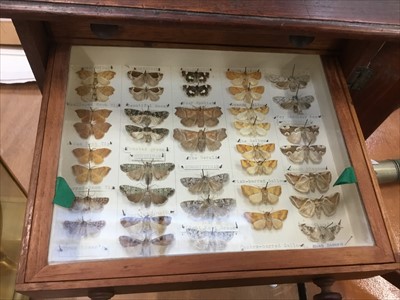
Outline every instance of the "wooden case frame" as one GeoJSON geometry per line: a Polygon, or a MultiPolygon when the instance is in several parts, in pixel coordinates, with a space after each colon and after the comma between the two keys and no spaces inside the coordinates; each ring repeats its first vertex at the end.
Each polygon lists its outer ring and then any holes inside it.
{"type": "Polygon", "coordinates": [[[49,57],[31,180],[22,249],[16,288],[19,292],[33,296],[60,296],[87,295],[90,291],[102,288],[111,289],[113,293],[120,293],[222,286],[306,281],[327,276],[337,279],[358,278],[381,274],[396,269],[395,259],[379,206],[380,199],[377,183],[372,171],[364,145],[363,138],[347,88],[337,60],[333,57],[323,55],[322,60],[331,95],[352,165],[358,178],[359,189],[375,244],[370,247],[354,247],[308,250],[287,250],[238,253],[221,253],[202,255],[176,256],[67,263],[49,265],[47,261],[52,215],[54,194],[60,148],[68,73],[70,45],[57,45],[52,51],[49,57]],[[206,257],[208,264],[203,264],[206,257]]]}

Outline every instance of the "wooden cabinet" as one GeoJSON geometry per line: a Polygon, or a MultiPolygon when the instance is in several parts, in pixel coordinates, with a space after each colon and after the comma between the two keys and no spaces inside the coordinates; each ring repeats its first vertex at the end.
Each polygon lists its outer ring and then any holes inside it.
{"type": "MultiPolygon", "coordinates": [[[[342,54],[341,61],[356,64],[356,59],[348,56],[350,43],[367,38],[379,42],[398,43],[399,26],[396,17],[390,18],[393,11],[385,10],[381,16],[372,0],[357,24],[349,12],[354,11],[356,1],[346,2],[345,14],[338,18],[336,13],[343,12],[341,0],[319,7],[314,0],[288,5],[278,1],[259,7],[253,3],[245,6],[222,1],[200,6],[193,1],[178,5],[172,1],[162,5],[155,2],[136,4],[124,1],[110,1],[100,7],[86,1],[18,1],[2,1],[2,15],[13,18],[43,92],[43,99],[30,190],[17,288],[22,293],[39,297],[50,296],[89,295],[95,299],[118,293],[257,284],[318,280],[322,278],[339,279],[361,278],[389,272],[398,268],[398,253],[394,253],[380,209],[381,200],[364,145],[364,140],[337,56],[342,54]],[[63,255],[54,255],[54,246],[65,252],[65,246],[54,235],[54,222],[59,222],[52,200],[55,193],[56,175],[73,176],[62,169],[59,155],[65,155],[66,122],[73,122],[73,111],[67,106],[78,96],[75,92],[73,66],[115,65],[119,80],[114,89],[128,95],[125,65],[164,67],[170,95],[160,99],[174,106],[182,105],[184,94],[178,83],[179,68],[212,68],[215,75],[213,83],[222,92],[213,98],[221,107],[236,101],[226,92],[229,81],[222,70],[250,66],[263,72],[261,82],[271,94],[261,99],[272,109],[267,117],[277,137],[280,122],[273,118],[285,114],[284,123],[291,123],[294,110],[289,114],[272,100],[274,96],[292,96],[296,93],[274,89],[273,84],[266,80],[268,73],[286,73],[295,63],[302,71],[309,63],[313,90],[308,91],[316,98],[321,110],[321,137],[327,141],[329,157],[333,162],[336,177],[347,165],[354,168],[358,183],[339,188],[342,198],[339,205],[346,216],[341,224],[342,215],[335,215],[335,223],[354,233],[342,238],[338,245],[310,242],[305,235],[288,247],[279,246],[274,250],[264,248],[260,250],[235,248],[207,253],[200,253],[192,250],[145,257],[122,255],[98,259],[78,254],[77,259],[62,259],[63,255]],[[373,21],[368,14],[369,9],[376,14],[373,21]],[[58,258],[49,263],[49,253],[58,258]],[[317,8],[318,17],[312,15],[317,8]]],[[[304,222],[287,197],[279,201],[287,207],[291,206],[288,219],[283,223],[282,236],[290,232],[289,227],[302,234],[298,226],[304,222]]],[[[135,103],[133,97],[119,96],[115,108],[122,120],[124,104],[135,103]]],[[[224,107],[225,126],[230,128],[228,134],[234,134],[233,118],[224,107]]],[[[249,239],[240,228],[252,225],[243,223],[234,233],[237,241],[249,239]]],[[[176,206],[171,218],[177,215],[183,193],[177,187],[176,206]]],[[[184,230],[176,230],[182,239],[176,238],[175,248],[188,240],[184,230]]],[[[278,164],[288,164],[278,148],[280,144],[276,141],[278,164]]],[[[240,184],[230,182],[232,190],[239,196],[240,184]]],[[[118,178],[121,159],[112,164],[118,178]]],[[[229,172],[232,179],[243,170],[239,169],[229,172]]],[[[257,210],[271,211],[271,206],[258,206],[257,210]]],[[[243,219],[243,211],[238,204],[237,217],[243,219]]],[[[324,228],[331,226],[323,214],[324,228]]],[[[169,137],[171,143],[179,149],[179,143],[169,137]]],[[[117,201],[127,201],[117,192],[117,201]]],[[[283,183],[284,169],[280,167],[280,177],[283,183]]],[[[399,9],[395,2],[389,2],[393,9],[399,9]]],[[[314,217],[309,224],[321,222],[314,217]]],[[[156,102],[148,102],[153,110],[156,102]]],[[[267,182],[269,176],[258,177],[267,182]]],[[[348,67],[345,71],[350,75],[352,68],[348,67]]],[[[287,191],[292,187],[285,181],[287,191]]],[[[235,146],[229,142],[230,152],[235,146]]],[[[119,214],[111,222],[118,222],[119,214]]],[[[114,244],[118,245],[118,233],[114,244]]],[[[96,104],[91,108],[102,108],[96,104]]],[[[119,133],[124,132],[122,124],[119,133]]]]}

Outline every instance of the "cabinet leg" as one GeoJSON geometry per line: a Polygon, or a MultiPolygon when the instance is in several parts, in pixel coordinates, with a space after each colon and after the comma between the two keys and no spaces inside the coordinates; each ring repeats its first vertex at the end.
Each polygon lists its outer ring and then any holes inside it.
{"type": "Polygon", "coordinates": [[[113,291],[111,290],[91,290],[93,291],[89,291],[88,296],[91,300],[108,300],[112,298],[115,295],[113,291]]]}
{"type": "Polygon", "coordinates": [[[313,297],[314,300],[341,300],[342,298],[341,294],[336,292],[331,291],[332,284],[336,281],[332,278],[327,277],[323,277],[321,278],[317,278],[313,280],[314,284],[321,288],[321,292],[313,297]]]}

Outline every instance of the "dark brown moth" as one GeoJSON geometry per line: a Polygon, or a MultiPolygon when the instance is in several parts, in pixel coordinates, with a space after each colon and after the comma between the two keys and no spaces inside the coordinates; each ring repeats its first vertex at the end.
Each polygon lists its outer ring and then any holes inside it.
{"type": "Polygon", "coordinates": [[[182,75],[186,81],[186,82],[191,83],[202,83],[206,82],[209,77],[209,72],[203,72],[198,70],[194,71],[186,71],[182,70],[182,75]]]}
{"type": "Polygon", "coordinates": [[[165,111],[155,111],[145,110],[127,109],[128,108],[124,109],[125,113],[131,120],[134,124],[141,126],[148,126],[150,127],[158,125],[164,121],[169,115],[169,112],[165,111]]]}
{"type": "Polygon", "coordinates": [[[322,156],[326,153],[326,147],[322,145],[311,145],[295,146],[288,145],[280,147],[282,153],[288,157],[290,161],[297,164],[301,164],[304,162],[308,163],[310,161],[313,163],[319,164],[322,160],[322,156]]]}
{"type": "Polygon", "coordinates": [[[167,201],[169,197],[173,195],[175,191],[173,188],[163,188],[151,189],[149,185],[145,189],[132,186],[125,185],[121,185],[120,188],[121,192],[128,198],[128,200],[134,203],[143,203],[146,208],[150,207],[151,204],[158,205],[162,205],[167,201]]]}
{"type": "Polygon", "coordinates": [[[127,236],[121,236],[119,237],[119,241],[122,247],[126,248],[135,247],[139,245],[141,245],[141,250],[140,254],[143,256],[150,256],[152,255],[151,248],[152,245],[165,247],[171,245],[174,240],[174,235],[172,234],[166,234],[155,238],[151,238],[146,235],[146,237],[142,240],[134,238],[127,236]]]}
{"type": "Polygon", "coordinates": [[[141,87],[145,84],[152,87],[156,86],[162,79],[163,78],[163,74],[159,72],[147,72],[146,70],[143,72],[132,70],[133,71],[128,71],[127,74],[128,77],[136,87],[141,87]]]}
{"type": "Polygon", "coordinates": [[[112,110],[104,109],[95,109],[89,108],[91,109],[79,109],[75,110],[76,114],[80,118],[82,123],[104,123],[108,117],[109,117],[112,112],[112,110]]]}
{"type": "Polygon", "coordinates": [[[223,114],[220,107],[211,107],[207,108],[203,106],[202,107],[190,108],[178,107],[174,108],[176,109],[175,115],[181,118],[181,124],[187,127],[192,127],[197,125],[199,127],[212,127],[216,126],[219,122],[218,118],[223,114]]]}
{"type": "Polygon", "coordinates": [[[144,179],[146,185],[149,185],[153,179],[157,180],[161,180],[166,178],[173,169],[174,171],[175,165],[172,163],[159,163],[155,164],[151,162],[144,162],[141,164],[124,164],[120,165],[121,170],[127,174],[130,179],[138,181],[144,179]]]}
{"type": "Polygon", "coordinates": [[[188,188],[191,193],[198,194],[207,194],[219,192],[223,187],[224,183],[228,182],[229,178],[229,174],[225,173],[220,174],[212,176],[208,176],[204,174],[203,170],[201,177],[189,177],[181,178],[180,180],[183,185],[188,188]]]}
{"type": "Polygon", "coordinates": [[[220,129],[207,131],[204,129],[198,131],[194,131],[182,129],[174,129],[173,137],[180,142],[183,148],[188,151],[197,151],[204,152],[206,148],[211,151],[216,151],[222,146],[221,141],[227,137],[225,128],[220,129]]]}
{"type": "Polygon", "coordinates": [[[109,85],[111,80],[112,79],[113,79],[116,73],[113,71],[109,70],[97,72],[95,71],[90,71],[86,69],[82,68],[82,69],[76,72],[76,73],[82,81],[81,82],[82,84],[87,85],[91,85],[96,86],[97,84],[104,85],[109,85]]]}
{"type": "Polygon", "coordinates": [[[322,193],[324,193],[328,191],[330,183],[332,179],[331,171],[324,171],[322,172],[296,173],[290,172],[285,174],[287,181],[292,184],[295,190],[301,193],[305,193],[314,192],[317,190],[322,193]]]}
{"type": "Polygon", "coordinates": [[[278,104],[282,108],[288,110],[290,110],[297,114],[303,114],[303,110],[309,109],[311,107],[311,103],[314,101],[314,97],[310,95],[309,96],[299,97],[296,95],[290,97],[286,97],[278,96],[273,97],[273,101],[278,104]]]}
{"type": "Polygon", "coordinates": [[[203,96],[208,96],[209,93],[211,89],[211,86],[207,84],[208,85],[201,85],[197,84],[199,85],[183,85],[183,89],[188,97],[203,96]]]}
{"type": "Polygon", "coordinates": [[[84,85],[80,86],[75,89],[78,95],[81,96],[81,100],[85,102],[105,102],[109,100],[109,96],[110,96],[114,93],[115,89],[111,86],[94,86],[90,84],[91,85],[84,85]]]}
{"type": "Polygon", "coordinates": [[[287,125],[283,125],[279,127],[281,133],[286,137],[289,142],[294,144],[298,144],[302,141],[307,144],[314,143],[316,140],[316,138],[319,133],[319,126],[315,125],[303,126],[287,125]]]}
{"type": "Polygon", "coordinates": [[[172,218],[169,216],[153,216],[147,215],[143,217],[124,217],[120,219],[120,223],[124,228],[139,227],[140,232],[146,234],[150,234],[153,232],[161,232],[165,231],[166,227],[170,225],[172,218]]]}
{"type": "Polygon", "coordinates": [[[102,210],[104,206],[105,205],[109,202],[109,198],[105,197],[94,197],[87,196],[83,197],[75,197],[74,202],[73,202],[71,207],[70,208],[71,211],[82,212],[93,212],[102,210]]]}
{"type": "Polygon", "coordinates": [[[168,135],[169,131],[168,129],[164,128],[152,128],[148,126],[142,127],[140,127],[132,125],[126,125],[125,128],[128,133],[136,140],[138,140],[143,141],[147,143],[151,143],[153,141],[159,141],[166,137],[168,135]]]}
{"type": "Polygon", "coordinates": [[[319,220],[322,212],[327,216],[331,216],[335,214],[340,200],[340,193],[335,193],[328,196],[324,196],[324,195],[319,198],[308,198],[296,196],[289,196],[291,202],[299,211],[302,216],[308,218],[312,218],[315,214],[319,220]]]}
{"type": "Polygon", "coordinates": [[[135,100],[140,101],[146,100],[148,99],[152,101],[157,101],[160,99],[160,95],[162,95],[164,91],[164,87],[156,87],[150,88],[146,86],[146,87],[143,88],[139,87],[133,87],[129,88],[129,91],[132,95],[135,100]]]}

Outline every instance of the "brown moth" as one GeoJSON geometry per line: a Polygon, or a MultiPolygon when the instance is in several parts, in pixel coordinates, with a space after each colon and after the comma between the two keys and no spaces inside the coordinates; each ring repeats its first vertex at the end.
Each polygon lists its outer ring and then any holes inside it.
{"type": "Polygon", "coordinates": [[[87,69],[82,68],[82,69],[77,72],[76,72],[80,79],[82,80],[81,83],[85,85],[90,85],[88,84],[95,85],[99,84],[104,85],[108,85],[110,84],[110,80],[113,79],[116,73],[113,71],[107,70],[109,71],[103,71],[99,72],[86,70],[87,69]]]}
{"type": "Polygon", "coordinates": [[[233,85],[240,86],[245,86],[245,87],[249,86],[253,86],[257,85],[262,75],[260,71],[248,72],[247,73],[247,69],[243,70],[245,71],[236,71],[228,70],[226,73],[226,77],[230,80],[233,85]]]}
{"type": "Polygon", "coordinates": [[[321,225],[311,226],[307,225],[304,223],[299,225],[300,230],[305,234],[310,241],[315,242],[320,242],[324,243],[329,241],[333,241],[338,233],[339,233],[342,227],[341,225],[341,221],[339,221],[338,224],[334,225],[331,223],[325,226],[321,225]]]}
{"type": "Polygon", "coordinates": [[[84,164],[89,164],[87,163],[92,162],[95,164],[100,164],[104,162],[104,158],[108,156],[111,152],[111,149],[106,148],[92,149],[88,148],[76,148],[72,150],[74,156],[78,159],[79,163],[84,164]]]}
{"type": "Polygon", "coordinates": [[[153,179],[157,180],[161,180],[166,178],[173,169],[174,171],[175,165],[172,163],[160,163],[154,164],[151,162],[143,162],[143,164],[124,164],[120,165],[121,171],[125,172],[130,179],[138,181],[144,179],[146,185],[149,185],[153,179]]]}
{"type": "Polygon", "coordinates": [[[80,184],[82,184],[90,182],[94,184],[98,184],[102,182],[103,178],[108,174],[111,169],[112,168],[106,167],[101,167],[91,168],[89,165],[89,168],[79,165],[73,165],[72,168],[73,173],[76,177],[76,182],[80,184]]]}
{"type": "Polygon", "coordinates": [[[248,222],[252,224],[253,228],[256,230],[269,229],[267,230],[277,229],[275,230],[281,229],[283,225],[283,221],[287,218],[288,212],[288,210],[277,210],[279,211],[271,212],[260,213],[254,212],[246,212],[245,211],[244,216],[248,222]]]}
{"type": "Polygon", "coordinates": [[[160,95],[162,95],[165,88],[161,87],[156,87],[150,88],[146,86],[147,87],[142,88],[138,87],[130,87],[128,91],[132,94],[134,99],[138,101],[146,100],[148,99],[152,101],[156,101],[160,99],[160,95]]]}
{"type": "Polygon", "coordinates": [[[335,193],[332,195],[326,196],[322,196],[319,198],[312,198],[314,199],[309,198],[294,196],[289,196],[290,200],[295,207],[298,208],[299,212],[303,217],[310,218],[316,215],[319,220],[322,212],[327,216],[331,216],[335,214],[338,205],[340,200],[340,193],[335,193]]]}
{"type": "Polygon", "coordinates": [[[275,144],[271,143],[269,144],[259,144],[253,145],[241,144],[237,144],[236,147],[237,151],[242,154],[242,156],[248,160],[266,160],[270,158],[271,157],[271,153],[275,150],[275,144]]]}
{"type": "Polygon", "coordinates": [[[143,217],[124,217],[120,219],[121,225],[125,228],[131,228],[131,227],[135,228],[139,226],[135,226],[140,224],[140,230],[143,233],[161,232],[165,231],[166,227],[170,225],[172,218],[169,216],[151,216],[147,215],[143,217]]]}
{"type": "Polygon", "coordinates": [[[290,89],[291,92],[295,92],[297,90],[305,88],[310,80],[310,75],[306,74],[294,75],[295,68],[295,64],[292,69],[292,72],[290,76],[286,77],[287,76],[277,75],[267,75],[267,79],[273,83],[277,88],[285,90],[290,89]]]}
{"type": "Polygon", "coordinates": [[[245,169],[249,175],[270,175],[277,166],[277,160],[271,160],[257,161],[245,160],[241,160],[241,164],[244,170],[245,169]]]}
{"type": "Polygon", "coordinates": [[[79,109],[75,110],[76,113],[81,120],[82,123],[93,123],[91,122],[98,123],[104,123],[109,116],[112,112],[111,110],[105,109],[99,109],[95,110],[91,108],[89,110],[85,109],[79,109]]]}
{"type": "Polygon", "coordinates": [[[233,237],[235,233],[234,231],[216,231],[213,227],[211,231],[209,230],[200,230],[193,228],[187,228],[186,231],[187,234],[190,238],[192,243],[197,249],[205,251],[215,251],[222,250],[226,248],[227,244],[233,237]]]}
{"type": "Polygon", "coordinates": [[[144,111],[133,109],[124,109],[125,113],[131,120],[131,121],[137,125],[142,126],[150,126],[150,127],[158,125],[164,121],[169,115],[169,112],[165,111],[156,111],[144,110],[144,111]]]}
{"type": "Polygon", "coordinates": [[[243,194],[247,197],[252,204],[259,204],[263,203],[270,204],[276,204],[279,200],[279,195],[280,197],[282,191],[281,186],[274,186],[268,187],[268,183],[264,186],[266,187],[261,187],[246,185],[241,185],[241,189],[243,194]]]}
{"type": "Polygon", "coordinates": [[[235,207],[236,203],[235,199],[229,198],[211,199],[209,194],[206,199],[202,200],[190,200],[181,202],[180,207],[187,213],[192,216],[196,218],[204,218],[211,219],[221,217],[226,215],[235,207]]]}
{"type": "Polygon", "coordinates": [[[294,173],[290,172],[285,174],[287,181],[292,184],[295,190],[301,193],[306,193],[313,192],[317,189],[319,192],[324,193],[328,191],[330,183],[332,179],[331,171],[323,171],[325,172],[320,172],[298,173],[294,173]]]}
{"type": "Polygon", "coordinates": [[[144,236],[146,237],[142,240],[134,238],[127,236],[121,236],[119,237],[119,241],[122,247],[127,248],[135,247],[141,244],[141,248],[140,255],[145,256],[151,256],[152,254],[152,245],[165,247],[170,245],[173,243],[174,239],[174,235],[172,234],[166,234],[155,238],[151,238],[147,235],[144,236]]]}
{"type": "Polygon", "coordinates": [[[152,189],[148,186],[144,189],[132,186],[125,185],[121,185],[120,188],[121,192],[126,196],[128,200],[134,203],[138,203],[142,202],[146,208],[150,207],[151,203],[155,205],[161,205],[165,203],[168,199],[168,198],[174,194],[175,190],[171,188],[162,188],[152,189]]]}
{"type": "Polygon", "coordinates": [[[151,143],[153,141],[160,141],[165,138],[168,134],[169,130],[165,128],[151,128],[147,126],[143,127],[140,127],[132,125],[126,125],[125,128],[128,133],[136,140],[142,140],[147,143],[151,143]]]}
{"type": "Polygon", "coordinates": [[[260,100],[264,91],[265,90],[263,86],[260,86],[250,87],[250,85],[246,87],[242,87],[232,86],[228,88],[229,92],[232,94],[235,99],[239,101],[243,101],[250,104],[251,103],[255,100],[260,100]]]}
{"type": "Polygon", "coordinates": [[[326,147],[322,145],[311,145],[295,146],[288,145],[280,147],[282,153],[288,157],[290,161],[297,164],[301,164],[304,162],[308,163],[310,161],[313,163],[319,164],[322,160],[322,156],[326,153],[326,147]]]}
{"type": "Polygon", "coordinates": [[[81,100],[85,102],[105,102],[109,100],[109,96],[110,96],[114,93],[115,89],[111,86],[96,86],[98,87],[91,85],[83,85],[81,86],[80,86],[75,89],[78,95],[81,96],[81,100]]]}
{"type": "Polygon", "coordinates": [[[159,72],[146,72],[148,71],[141,72],[134,70],[130,71],[128,71],[127,74],[128,77],[136,87],[141,87],[145,84],[152,87],[156,86],[162,79],[163,78],[163,74],[159,72]]]}
{"type": "Polygon", "coordinates": [[[196,84],[198,85],[183,85],[183,89],[188,97],[203,96],[203,97],[208,96],[209,93],[211,89],[211,86],[207,84],[208,85],[202,85],[196,84]]]}
{"type": "Polygon", "coordinates": [[[98,234],[104,226],[105,226],[106,222],[102,220],[100,221],[86,221],[82,219],[83,220],[71,221],[64,221],[63,223],[63,227],[67,230],[69,234],[74,235],[80,236],[81,237],[85,237],[98,234]]]}
{"type": "Polygon", "coordinates": [[[103,122],[105,123],[76,123],[73,125],[75,129],[79,135],[82,139],[88,139],[92,134],[95,138],[96,139],[100,139],[104,137],[105,133],[107,133],[109,129],[112,125],[107,122],[103,122]]]}
{"type": "Polygon", "coordinates": [[[290,110],[297,114],[303,114],[303,110],[309,109],[311,107],[311,103],[314,101],[314,97],[310,95],[308,96],[300,97],[300,98],[296,95],[294,96],[289,97],[285,97],[277,96],[273,97],[273,101],[278,104],[282,108],[288,110],[290,110]]]}
{"type": "Polygon", "coordinates": [[[84,197],[75,197],[74,201],[71,207],[70,206],[70,210],[80,212],[86,212],[90,211],[93,212],[102,210],[104,206],[105,205],[109,202],[109,198],[105,197],[94,197],[86,196],[84,197]]]}
{"type": "Polygon", "coordinates": [[[240,134],[244,135],[245,136],[264,136],[268,134],[268,130],[270,129],[270,123],[263,123],[257,122],[257,118],[255,118],[252,122],[236,121],[234,123],[234,127],[239,130],[240,134]]]}
{"type": "Polygon", "coordinates": [[[294,144],[298,144],[302,141],[307,144],[315,143],[316,139],[316,138],[319,133],[319,126],[315,125],[311,125],[307,126],[306,125],[302,126],[286,125],[284,125],[279,127],[280,132],[285,136],[290,143],[294,144]]]}
{"type": "Polygon", "coordinates": [[[257,107],[253,107],[253,102],[249,108],[243,107],[233,107],[229,108],[230,113],[234,115],[235,115],[238,120],[243,121],[250,121],[250,122],[256,119],[259,121],[261,121],[265,119],[265,115],[269,112],[269,108],[268,105],[265,105],[257,107]]]}
{"type": "Polygon", "coordinates": [[[182,129],[174,129],[173,137],[180,142],[183,148],[188,151],[197,151],[204,152],[206,148],[211,151],[216,151],[222,146],[221,141],[227,137],[225,128],[220,129],[207,131],[204,129],[198,131],[194,131],[182,129]]]}
{"type": "Polygon", "coordinates": [[[204,174],[203,170],[201,177],[189,177],[181,178],[180,180],[183,185],[188,188],[191,193],[198,194],[207,194],[219,192],[223,187],[224,183],[228,182],[230,176],[226,173],[224,173],[212,176],[208,176],[204,174]]]}
{"type": "Polygon", "coordinates": [[[205,83],[209,77],[209,72],[203,72],[198,70],[194,71],[186,71],[182,70],[182,75],[186,81],[186,82],[191,83],[205,83]]]}
{"type": "Polygon", "coordinates": [[[212,127],[216,126],[219,122],[218,118],[223,114],[220,107],[211,107],[207,108],[203,106],[202,107],[190,108],[178,107],[174,108],[176,109],[175,115],[181,118],[181,124],[187,127],[192,127],[197,125],[199,127],[212,127]]]}

